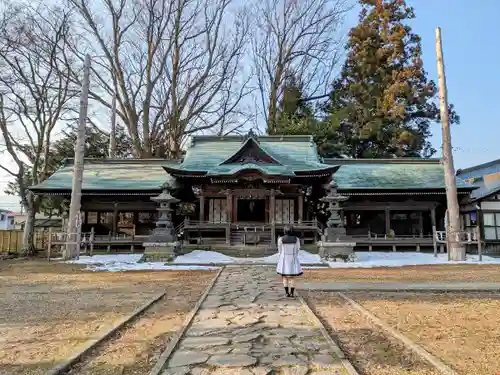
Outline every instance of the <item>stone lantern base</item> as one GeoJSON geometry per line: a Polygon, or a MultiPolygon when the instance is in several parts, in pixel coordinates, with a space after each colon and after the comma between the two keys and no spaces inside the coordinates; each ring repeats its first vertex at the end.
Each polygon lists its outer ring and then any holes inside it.
{"type": "Polygon", "coordinates": [[[354,250],[356,244],[348,235],[347,237],[345,228],[326,228],[321,240],[317,243],[318,253],[323,261],[336,261],[337,259],[341,259],[345,261],[354,260],[355,255],[354,250]]]}
{"type": "Polygon", "coordinates": [[[334,242],[320,241],[317,243],[318,249],[318,253],[321,259],[328,262],[335,261],[339,258],[345,262],[354,260],[355,256],[354,249],[356,242],[346,242],[342,241],[334,242]]]}
{"type": "Polygon", "coordinates": [[[141,259],[141,262],[170,262],[174,260],[179,250],[180,246],[180,242],[144,242],[143,245],[145,249],[144,255],[141,259]]]}

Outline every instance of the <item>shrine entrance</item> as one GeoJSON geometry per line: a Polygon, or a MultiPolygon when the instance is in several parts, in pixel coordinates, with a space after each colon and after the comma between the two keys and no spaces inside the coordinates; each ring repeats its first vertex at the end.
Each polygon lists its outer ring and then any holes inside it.
{"type": "Polygon", "coordinates": [[[264,223],[266,220],[266,203],[265,199],[241,199],[241,198],[237,200],[237,222],[259,222],[264,223]]]}

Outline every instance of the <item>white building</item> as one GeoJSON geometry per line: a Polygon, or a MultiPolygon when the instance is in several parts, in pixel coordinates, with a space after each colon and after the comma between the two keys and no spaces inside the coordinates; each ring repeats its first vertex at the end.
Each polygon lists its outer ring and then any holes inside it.
{"type": "Polygon", "coordinates": [[[14,221],[14,213],[10,211],[2,209],[0,209],[0,230],[7,230],[14,229],[15,226],[14,221]]]}

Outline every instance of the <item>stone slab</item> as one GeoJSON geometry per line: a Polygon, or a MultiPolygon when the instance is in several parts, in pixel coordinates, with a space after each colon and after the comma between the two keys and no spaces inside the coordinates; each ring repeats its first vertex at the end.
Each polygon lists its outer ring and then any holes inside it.
{"type": "Polygon", "coordinates": [[[191,369],[190,375],[204,375],[207,369],[210,375],[267,375],[274,374],[301,375],[309,374],[312,370],[330,369],[335,373],[339,368],[346,374],[350,374],[330,347],[322,332],[310,319],[309,312],[299,298],[286,298],[280,278],[273,267],[245,266],[225,267],[188,328],[168,364],[170,370],[187,366],[191,369]]]}

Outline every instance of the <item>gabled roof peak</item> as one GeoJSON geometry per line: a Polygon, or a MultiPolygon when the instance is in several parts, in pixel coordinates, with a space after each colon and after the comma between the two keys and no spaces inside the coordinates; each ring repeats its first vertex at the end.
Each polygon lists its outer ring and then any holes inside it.
{"type": "Polygon", "coordinates": [[[230,156],[225,160],[218,165],[221,165],[235,163],[245,164],[252,163],[258,164],[279,165],[284,165],[272,156],[260,146],[257,140],[250,135],[244,142],[239,149],[230,156]]]}

